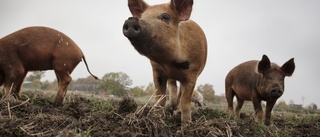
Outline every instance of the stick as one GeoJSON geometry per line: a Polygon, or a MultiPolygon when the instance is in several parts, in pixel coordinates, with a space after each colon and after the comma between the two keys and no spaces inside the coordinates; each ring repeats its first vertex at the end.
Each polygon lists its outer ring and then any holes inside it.
{"type": "Polygon", "coordinates": [[[10,104],[11,103],[7,102],[8,111],[9,115],[9,119],[13,119],[12,118],[10,107],[10,104]]]}
{"type": "Polygon", "coordinates": [[[149,115],[152,110],[157,106],[158,106],[159,102],[167,96],[165,95],[161,95],[161,96],[158,100],[153,106],[150,110],[147,115],[149,115]]]}
{"type": "Polygon", "coordinates": [[[139,109],[135,114],[139,114],[141,111],[145,109],[147,105],[151,100],[155,94],[157,90],[157,88],[154,93],[152,95],[144,105],[144,106],[139,109]]]}
{"type": "MultiPolygon", "coordinates": [[[[25,95],[28,99],[20,104],[17,105],[10,108],[11,109],[18,107],[28,102],[30,99],[29,97],[25,95]]],[[[9,103],[9,102],[8,101],[8,103],[9,103]]]]}

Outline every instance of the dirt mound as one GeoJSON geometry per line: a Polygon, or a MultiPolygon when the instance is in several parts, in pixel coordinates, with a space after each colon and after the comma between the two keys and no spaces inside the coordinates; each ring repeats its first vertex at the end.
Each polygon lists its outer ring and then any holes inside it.
{"type": "Polygon", "coordinates": [[[320,136],[320,118],[319,113],[313,114],[301,114],[285,115],[281,113],[273,114],[273,125],[269,127],[256,123],[254,119],[250,114],[243,119],[229,118],[225,112],[208,106],[200,108],[194,107],[192,115],[193,122],[181,128],[179,115],[173,116],[170,112],[163,108],[148,104],[137,103],[136,100],[128,96],[121,99],[103,98],[77,94],[67,94],[63,107],[53,107],[54,94],[37,91],[23,92],[22,100],[17,100],[11,97],[0,99],[0,135],[3,136],[93,136],[113,136],[117,137],[128,136],[136,137],[159,136],[188,136],[197,137],[206,136],[210,137],[217,136],[320,136]]]}

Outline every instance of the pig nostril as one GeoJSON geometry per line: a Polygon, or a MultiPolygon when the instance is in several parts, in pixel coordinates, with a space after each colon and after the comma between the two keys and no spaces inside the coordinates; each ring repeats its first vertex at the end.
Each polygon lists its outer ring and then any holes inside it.
{"type": "Polygon", "coordinates": [[[272,89],[271,92],[274,96],[275,95],[281,96],[282,95],[282,91],[281,90],[276,88],[277,89],[272,89]]]}
{"type": "Polygon", "coordinates": [[[125,25],[124,28],[126,31],[128,29],[128,25],[125,25]]]}
{"type": "Polygon", "coordinates": [[[279,90],[275,89],[271,89],[273,90],[271,92],[275,94],[279,93],[279,90]]]}
{"type": "Polygon", "coordinates": [[[123,26],[123,30],[128,30],[129,28],[129,26],[126,22],[123,26]]]}
{"type": "Polygon", "coordinates": [[[139,25],[134,25],[133,28],[135,31],[139,31],[140,29],[139,25]]]}

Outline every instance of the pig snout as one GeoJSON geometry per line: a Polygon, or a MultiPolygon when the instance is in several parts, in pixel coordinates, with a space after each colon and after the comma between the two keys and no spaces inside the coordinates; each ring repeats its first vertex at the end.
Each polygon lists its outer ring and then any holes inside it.
{"type": "Polygon", "coordinates": [[[139,24],[139,19],[134,17],[129,17],[125,22],[123,26],[123,34],[128,38],[132,38],[136,37],[140,34],[141,30],[141,26],[139,24]]]}
{"type": "Polygon", "coordinates": [[[271,97],[274,98],[278,98],[282,96],[283,92],[279,87],[275,87],[271,89],[271,97]]]}

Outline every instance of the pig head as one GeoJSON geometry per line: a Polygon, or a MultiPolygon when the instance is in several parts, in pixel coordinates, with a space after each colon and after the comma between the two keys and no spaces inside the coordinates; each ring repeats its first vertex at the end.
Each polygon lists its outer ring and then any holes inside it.
{"type": "Polygon", "coordinates": [[[240,110],[245,100],[246,101],[252,101],[258,122],[262,123],[263,113],[262,107],[261,105],[261,101],[267,101],[265,116],[265,124],[270,126],[271,111],[278,98],[282,96],[284,92],[284,80],[286,76],[290,76],[293,74],[295,67],[294,58],[291,59],[285,63],[280,67],[274,63],[271,63],[269,58],[264,54],[261,61],[252,60],[254,61],[248,61],[241,64],[232,69],[227,75],[225,81],[226,97],[228,104],[228,108],[229,114],[233,114],[233,97],[236,96],[237,100],[236,115],[240,118],[240,110]]]}
{"type": "Polygon", "coordinates": [[[204,103],[204,100],[203,95],[198,91],[196,90],[193,92],[192,101],[193,102],[200,107],[205,106],[203,105],[207,105],[204,103]]]}
{"type": "Polygon", "coordinates": [[[191,121],[191,100],[196,81],[205,66],[207,55],[207,44],[205,35],[202,29],[193,21],[189,19],[192,11],[193,0],[171,0],[170,3],[150,6],[142,0],[128,0],[128,5],[133,17],[128,18],[123,25],[123,34],[129,39],[131,43],[138,52],[150,59],[153,71],[153,77],[155,85],[157,89],[156,94],[157,95],[156,100],[159,101],[161,106],[165,106],[166,99],[159,100],[161,95],[165,95],[167,86],[168,84],[169,94],[169,103],[168,107],[172,108],[173,110],[178,108],[181,109],[181,120],[183,123],[191,121]],[[177,85],[176,81],[179,81],[181,85],[179,95],[177,95],[177,85]]]}

